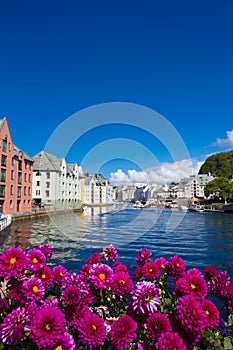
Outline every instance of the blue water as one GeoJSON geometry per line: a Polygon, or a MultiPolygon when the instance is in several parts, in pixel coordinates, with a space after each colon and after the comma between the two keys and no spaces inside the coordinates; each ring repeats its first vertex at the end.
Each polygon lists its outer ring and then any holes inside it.
{"type": "Polygon", "coordinates": [[[177,210],[135,209],[128,207],[107,208],[95,208],[89,209],[83,213],[72,213],[53,216],[46,218],[13,223],[8,231],[1,233],[0,240],[0,250],[15,246],[25,249],[36,246],[41,243],[49,243],[55,251],[51,261],[51,265],[60,264],[65,265],[69,271],[78,271],[88,257],[95,251],[101,251],[104,246],[111,243],[117,246],[121,261],[131,267],[135,266],[135,258],[141,247],[146,247],[151,250],[154,258],[162,256],[168,258],[176,254],[183,258],[188,268],[196,267],[202,269],[207,265],[212,265],[222,270],[227,270],[233,281],[233,214],[215,213],[199,213],[191,212],[183,213],[177,210]]]}

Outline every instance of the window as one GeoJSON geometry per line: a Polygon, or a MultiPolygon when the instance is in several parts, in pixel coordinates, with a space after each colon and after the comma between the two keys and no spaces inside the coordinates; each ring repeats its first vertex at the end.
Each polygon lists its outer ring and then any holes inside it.
{"type": "Polygon", "coordinates": [[[49,190],[47,190],[45,191],[46,197],[49,197],[49,190]]]}
{"type": "Polygon", "coordinates": [[[22,184],[22,173],[18,173],[18,184],[22,184]]]}
{"type": "Polygon", "coordinates": [[[25,185],[24,187],[24,195],[28,194],[27,193],[27,189],[25,185]]]}
{"type": "Polygon", "coordinates": [[[36,194],[37,196],[40,195],[40,190],[36,190],[36,194]]]}
{"type": "Polygon", "coordinates": [[[38,170],[38,172],[36,172],[36,176],[41,176],[41,174],[38,170]]]}
{"type": "Polygon", "coordinates": [[[6,152],[7,148],[7,141],[6,140],[2,140],[2,151],[6,152]]]}
{"type": "Polygon", "coordinates": [[[28,177],[29,180],[27,181],[31,182],[31,174],[29,174],[28,177]]]}
{"type": "Polygon", "coordinates": [[[13,191],[13,185],[11,185],[10,188],[10,193],[12,196],[14,192],[13,191]]]}
{"type": "Polygon", "coordinates": [[[4,155],[2,155],[1,160],[1,164],[2,166],[6,166],[7,161],[7,157],[4,155]]]}
{"type": "Polygon", "coordinates": [[[49,179],[50,179],[50,173],[48,172],[46,172],[46,178],[49,179]]]}
{"type": "Polygon", "coordinates": [[[17,192],[17,197],[20,198],[21,198],[21,187],[18,187],[17,192]]]}
{"type": "Polygon", "coordinates": [[[20,159],[18,162],[18,170],[22,170],[22,161],[20,159]]]}
{"type": "Polygon", "coordinates": [[[0,197],[5,197],[5,185],[0,185],[0,197]]]}
{"type": "Polygon", "coordinates": [[[50,188],[50,183],[48,182],[46,182],[46,188],[50,188]]]}
{"type": "Polygon", "coordinates": [[[10,207],[12,210],[13,206],[13,202],[14,201],[10,200],[10,207]]]}
{"type": "Polygon", "coordinates": [[[11,180],[14,180],[14,170],[11,170],[11,180]]]}
{"type": "Polygon", "coordinates": [[[6,180],[6,169],[1,169],[1,175],[0,180],[1,182],[5,182],[6,180]]]}
{"type": "Polygon", "coordinates": [[[31,195],[31,187],[28,187],[28,195],[31,195]]]}
{"type": "Polygon", "coordinates": [[[24,176],[24,181],[27,182],[27,173],[25,173],[24,176]]]}
{"type": "Polygon", "coordinates": [[[37,181],[36,184],[36,186],[40,186],[40,181],[37,181]]]}
{"type": "Polygon", "coordinates": [[[16,159],[12,158],[12,166],[14,166],[15,162],[15,160],[16,159]]]}

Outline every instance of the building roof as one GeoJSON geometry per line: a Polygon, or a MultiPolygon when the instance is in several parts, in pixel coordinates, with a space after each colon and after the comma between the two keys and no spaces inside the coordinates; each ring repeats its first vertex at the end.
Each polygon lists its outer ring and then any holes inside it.
{"type": "Polygon", "coordinates": [[[17,146],[13,145],[14,149],[14,155],[17,156],[18,156],[20,152],[23,154],[24,159],[29,160],[27,161],[33,162],[33,159],[26,153],[19,148],[17,146]]]}
{"type": "Polygon", "coordinates": [[[41,171],[48,171],[46,170],[53,171],[61,171],[61,166],[63,158],[58,158],[55,156],[47,152],[43,151],[42,151],[34,156],[33,155],[34,165],[34,171],[40,170],[41,171]]]}

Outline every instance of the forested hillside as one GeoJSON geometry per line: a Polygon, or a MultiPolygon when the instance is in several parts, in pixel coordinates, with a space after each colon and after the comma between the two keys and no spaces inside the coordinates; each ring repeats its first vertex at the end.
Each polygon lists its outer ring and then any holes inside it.
{"type": "Polygon", "coordinates": [[[218,177],[221,176],[229,178],[233,176],[233,150],[226,152],[222,152],[212,155],[206,159],[205,163],[202,165],[199,171],[199,174],[206,174],[210,173],[218,177]]]}

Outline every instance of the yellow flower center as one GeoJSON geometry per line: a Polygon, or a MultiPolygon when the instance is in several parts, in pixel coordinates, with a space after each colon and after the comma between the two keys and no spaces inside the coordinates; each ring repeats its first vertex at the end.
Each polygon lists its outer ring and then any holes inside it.
{"type": "Polygon", "coordinates": [[[33,258],[32,262],[35,264],[39,263],[38,262],[38,259],[37,258],[33,258]]]}
{"type": "Polygon", "coordinates": [[[124,286],[125,282],[124,280],[120,280],[119,283],[119,284],[123,284],[124,286]]]}
{"type": "Polygon", "coordinates": [[[106,277],[104,273],[101,273],[99,276],[99,277],[102,281],[106,279],[106,277]]]}
{"type": "Polygon", "coordinates": [[[33,286],[33,292],[37,293],[38,291],[38,287],[37,286],[33,286]]]}
{"type": "Polygon", "coordinates": [[[93,325],[91,326],[92,330],[96,331],[96,329],[97,329],[95,325],[93,325]]]}
{"type": "Polygon", "coordinates": [[[42,274],[41,278],[42,277],[44,280],[46,278],[46,274],[42,274]]]}
{"type": "Polygon", "coordinates": [[[63,275],[63,273],[61,271],[60,274],[61,278],[63,275]]]}
{"type": "Polygon", "coordinates": [[[161,264],[161,266],[164,270],[165,267],[164,264],[161,264]]]}
{"type": "Polygon", "coordinates": [[[48,331],[51,329],[49,325],[50,324],[46,324],[45,329],[48,331]]]}
{"type": "Polygon", "coordinates": [[[191,288],[192,290],[196,289],[196,286],[193,284],[191,284],[191,288]]]}
{"type": "Polygon", "coordinates": [[[207,315],[209,315],[209,311],[207,310],[205,311],[207,315]]]}
{"type": "Polygon", "coordinates": [[[62,346],[60,345],[56,347],[55,350],[62,350],[62,346]]]}
{"type": "Polygon", "coordinates": [[[14,257],[10,259],[10,264],[12,264],[12,265],[16,263],[16,258],[14,257]]]}
{"type": "Polygon", "coordinates": [[[149,270],[150,273],[154,271],[153,270],[151,267],[149,270]]]}

